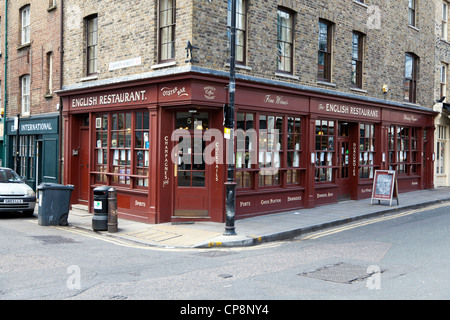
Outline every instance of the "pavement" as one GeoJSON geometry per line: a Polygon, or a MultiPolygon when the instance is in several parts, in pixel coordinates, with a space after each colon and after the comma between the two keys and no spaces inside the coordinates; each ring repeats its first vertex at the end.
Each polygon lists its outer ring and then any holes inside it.
{"type": "Polygon", "coordinates": [[[225,223],[205,222],[197,222],[189,224],[178,224],[166,223],[154,225],[118,218],[118,232],[98,231],[92,231],[92,220],[93,214],[88,213],[85,206],[73,205],[68,217],[69,227],[85,229],[100,234],[118,238],[144,245],[168,248],[207,248],[252,246],[267,242],[285,240],[316,231],[382,215],[429,206],[443,202],[450,201],[450,187],[439,187],[434,189],[416,191],[400,194],[398,206],[395,197],[391,206],[389,201],[380,201],[374,200],[372,205],[370,199],[341,201],[337,203],[309,209],[303,209],[236,220],[235,225],[236,235],[224,235],[225,223]]]}

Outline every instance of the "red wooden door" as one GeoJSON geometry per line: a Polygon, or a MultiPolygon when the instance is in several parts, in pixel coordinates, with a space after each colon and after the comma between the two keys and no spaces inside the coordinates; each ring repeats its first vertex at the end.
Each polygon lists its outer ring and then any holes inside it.
{"type": "Polygon", "coordinates": [[[174,216],[191,217],[204,217],[208,216],[209,196],[209,171],[203,155],[206,145],[202,138],[204,132],[208,127],[209,117],[208,113],[202,113],[176,112],[176,129],[185,129],[177,136],[175,149],[178,154],[178,163],[174,164],[175,169],[174,172],[174,196],[174,216]]]}
{"type": "Polygon", "coordinates": [[[89,184],[89,169],[90,171],[89,164],[89,129],[80,128],[80,144],[79,153],[80,165],[79,188],[79,202],[88,202],[89,184]]]}

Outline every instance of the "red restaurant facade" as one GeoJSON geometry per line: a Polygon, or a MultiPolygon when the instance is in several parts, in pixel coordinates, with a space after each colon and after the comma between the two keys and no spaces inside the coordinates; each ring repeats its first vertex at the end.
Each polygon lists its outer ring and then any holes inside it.
{"type": "MultiPolygon", "coordinates": [[[[64,171],[65,183],[75,185],[71,203],[88,204],[89,211],[93,213],[93,189],[103,185],[114,187],[118,192],[118,209],[119,217],[151,223],[192,220],[225,222],[226,141],[223,137],[223,107],[228,98],[228,78],[222,73],[194,72],[190,72],[112,83],[65,88],[58,93],[63,99],[64,133],[64,171]]],[[[289,210],[308,208],[336,202],[345,199],[362,199],[371,197],[374,172],[380,170],[397,170],[399,192],[433,188],[433,162],[434,112],[428,109],[338,93],[259,79],[238,78],[236,89],[236,129],[244,135],[236,135],[236,218],[240,218],[289,210]]]]}

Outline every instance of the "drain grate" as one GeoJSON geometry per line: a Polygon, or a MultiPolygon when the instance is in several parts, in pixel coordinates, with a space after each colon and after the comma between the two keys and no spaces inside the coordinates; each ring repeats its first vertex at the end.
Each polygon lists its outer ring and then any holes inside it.
{"type": "MultiPolygon", "coordinates": [[[[371,276],[374,272],[368,272],[368,268],[363,266],[346,263],[341,262],[333,265],[320,268],[313,271],[299,274],[301,276],[327,281],[348,284],[350,284],[354,282],[363,280],[371,276]]],[[[383,272],[384,270],[380,271],[383,272]]]]}
{"type": "Polygon", "coordinates": [[[60,236],[32,236],[33,239],[41,241],[44,245],[59,244],[78,243],[78,242],[72,239],[60,236]]]}

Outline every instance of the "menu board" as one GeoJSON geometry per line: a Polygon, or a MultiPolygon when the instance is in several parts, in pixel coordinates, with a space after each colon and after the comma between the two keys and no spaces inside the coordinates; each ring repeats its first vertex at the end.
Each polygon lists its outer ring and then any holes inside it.
{"type": "Polygon", "coordinates": [[[376,170],[373,184],[371,204],[372,204],[373,200],[378,200],[378,203],[380,203],[380,200],[386,200],[390,201],[390,205],[392,205],[392,199],[395,197],[397,201],[397,206],[399,202],[398,199],[398,189],[396,177],[396,172],[393,170],[376,170]]]}

